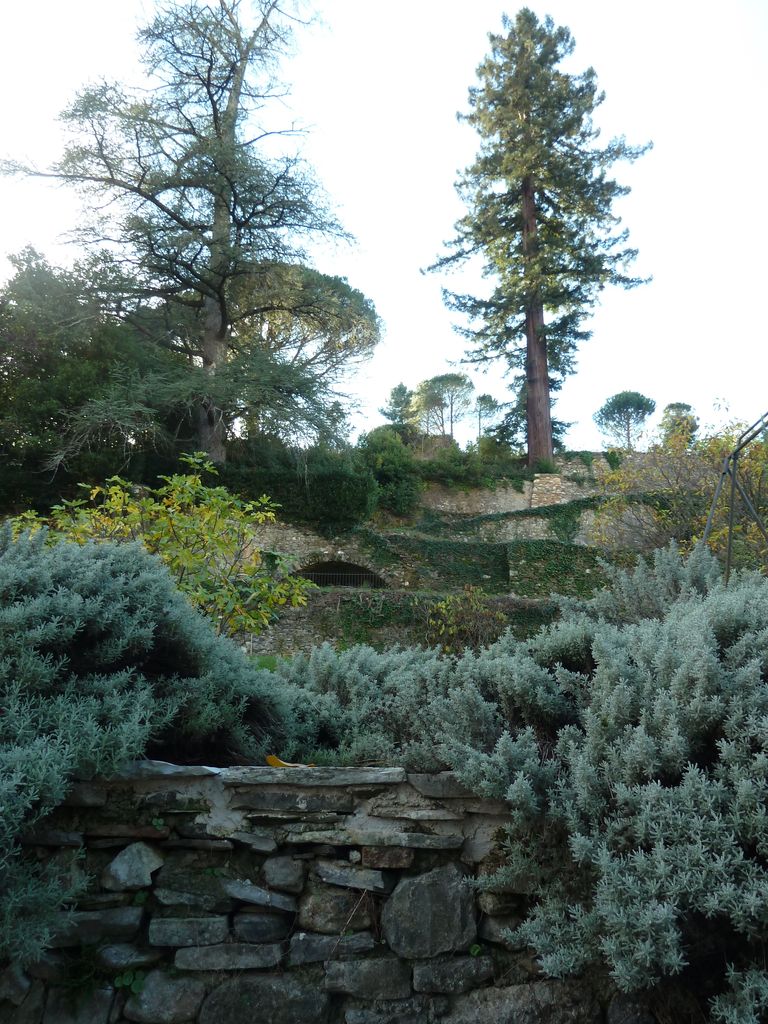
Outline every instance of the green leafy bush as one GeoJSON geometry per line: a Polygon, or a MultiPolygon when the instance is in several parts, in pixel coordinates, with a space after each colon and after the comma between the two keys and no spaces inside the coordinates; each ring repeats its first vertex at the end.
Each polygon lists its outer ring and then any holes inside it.
{"type": "MultiPolygon", "coordinates": [[[[63,537],[82,544],[90,540],[139,540],[148,551],[160,557],[185,595],[210,618],[219,633],[260,632],[282,605],[305,605],[309,582],[284,571],[276,555],[264,560],[254,541],[254,525],[275,521],[275,505],[265,496],[246,503],[223,487],[207,485],[202,474],[217,474],[203,453],[181,457],[192,472],[161,477],[162,485],[156,488],[138,488],[118,477],[111,477],[104,486],[83,486],[89,497],[54,506],[47,521],[50,543],[63,537]]],[[[34,528],[42,522],[35,513],[18,516],[16,528],[34,528]]]]}
{"type": "Polygon", "coordinates": [[[44,867],[21,858],[17,840],[63,800],[72,779],[113,773],[125,761],[145,754],[184,763],[227,763],[259,760],[290,731],[285,706],[231,640],[216,636],[210,624],[177,592],[162,564],[137,544],[47,544],[44,531],[12,540],[8,526],[0,534],[0,889],[0,960],[10,955],[24,962],[35,957],[49,935],[53,911],[75,891],[58,875],[55,864],[44,867]]]}
{"type": "Polygon", "coordinates": [[[414,509],[418,501],[421,485],[413,452],[404,443],[399,433],[391,427],[379,427],[362,437],[358,446],[358,451],[364,465],[374,476],[379,487],[378,506],[397,515],[407,515],[414,509]]]}
{"type": "Polygon", "coordinates": [[[451,595],[434,604],[429,611],[426,634],[427,644],[439,647],[445,654],[460,654],[467,649],[476,651],[493,643],[506,628],[506,617],[499,611],[492,608],[483,589],[468,584],[460,594],[451,595]]]}
{"type": "Polygon", "coordinates": [[[307,523],[326,532],[337,532],[349,529],[367,520],[376,507],[379,491],[373,474],[347,453],[308,452],[305,464],[299,464],[285,451],[282,460],[272,460],[264,465],[234,462],[220,467],[221,478],[231,490],[247,498],[254,499],[265,493],[270,495],[280,507],[281,515],[293,522],[307,523]]]}

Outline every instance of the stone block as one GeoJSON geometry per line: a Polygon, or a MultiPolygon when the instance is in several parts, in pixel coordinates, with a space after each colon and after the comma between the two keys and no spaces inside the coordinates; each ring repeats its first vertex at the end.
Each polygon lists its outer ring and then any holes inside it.
{"type": "Polygon", "coordinates": [[[53,988],[48,991],[43,1019],[43,1024],[108,1024],[115,990],[110,986],[96,988],[89,991],[85,997],[79,1000],[73,999],[72,991],[67,988],[53,988]]]}
{"type": "Polygon", "coordinates": [[[434,960],[414,965],[413,972],[413,985],[416,992],[426,993],[457,994],[463,993],[478,987],[493,977],[494,969],[492,958],[485,956],[470,957],[466,956],[434,960]]]}
{"type": "Polygon", "coordinates": [[[299,789],[279,789],[271,787],[253,787],[235,791],[229,805],[235,809],[247,809],[267,812],[272,811],[291,812],[298,818],[310,813],[322,812],[351,813],[354,808],[354,798],[347,790],[330,789],[326,791],[316,791],[304,792],[299,789]]]}
{"type": "Polygon", "coordinates": [[[620,994],[612,999],[608,1007],[606,1015],[606,1024],[655,1024],[656,1018],[642,1001],[626,995],[620,994]]]}
{"type": "Polygon", "coordinates": [[[232,839],[246,846],[259,852],[271,853],[277,850],[278,846],[272,834],[266,830],[255,830],[253,831],[237,831],[232,834],[232,839]]]}
{"type": "Polygon", "coordinates": [[[21,1004],[30,992],[32,985],[31,979],[18,964],[10,964],[0,972],[0,1001],[6,1000],[17,1006],[21,1004]]]}
{"type": "Polygon", "coordinates": [[[481,938],[510,950],[518,950],[524,947],[519,943],[511,942],[506,933],[514,930],[522,924],[523,920],[521,916],[513,914],[492,917],[482,915],[478,931],[481,938]]]}
{"type": "Polygon", "coordinates": [[[162,959],[162,954],[159,950],[142,948],[126,943],[99,946],[94,954],[96,962],[102,968],[119,973],[126,970],[142,969],[148,967],[153,966],[162,959]]]}
{"type": "Polygon", "coordinates": [[[232,880],[223,882],[223,889],[231,898],[255,905],[293,913],[297,911],[297,903],[294,897],[271,891],[257,886],[246,880],[232,880]]]}
{"type": "Polygon", "coordinates": [[[353,935],[338,936],[313,934],[300,931],[291,938],[289,953],[289,966],[293,967],[310,963],[315,963],[357,955],[371,951],[376,947],[373,935],[369,932],[360,932],[353,935]]]}
{"type": "Polygon", "coordinates": [[[476,937],[476,928],[473,893],[468,881],[456,865],[450,864],[416,877],[401,880],[383,908],[381,921],[385,940],[392,950],[400,956],[410,958],[433,957],[442,953],[466,950],[476,937]]]}
{"type": "Polygon", "coordinates": [[[371,846],[362,848],[362,863],[364,867],[380,869],[389,869],[402,870],[411,867],[414,861],[415,853],[413,849],[402,847],[381,847],[371,846]]]}
{"type": "Polygon", "coordinates": [[[160,971],[151,971],[145,979],[141,992],[131,995],[124,1008],[123,1013],[126,1018],[139,1024],[181,1024],[195,1019],[205,996],[206,989],[202,981],[192,978],[172,977],[160,971]]]}
{"type": "Polygon", "coordinates": [[[390,893],[394,885],[394,879],[387,877],[380,871],[368,868],[359,868],[343,861],[325,860],[317,860],[313,866],[316,876],[328,884],[343,887],[380,893],[390,893]]]}
{"type": "Polygon", "coordinates": [[[177,969],[192,971],[228,971],[262,969],[278,966],[283,956],[283,945],[279,943],[258,945],[252,944],[225,943],[216,945],[181,948],[175,954],[174,965],[177,969]]]}
{"type": "Polygon", "coordinates": [[[401,768],[347,768],[321,767],[277,768],[249,766],[221,769],[220,776],[225,785],[230,786],[254,785],[261,786],[266,785],[312,787],[330,786],[391,785],[406,782],[406,771],[401,768]]]}
{"type": "Polygon", "coordinates": [[[292,927],[292,918],[287,915],[280,913],[248,912],[235,915],[233,921],[233,931],[234,937],[238,942],[255,943],[265,943],[283,940],[289,935],[292,927]]]}
{"type": "Polygon", "coordinates": [[[128,846],[112,860],[102,873],[100,885],[107,890],[119,892],[137,890],[151,886],[153,873],[163,866],[164,859],[157,850],[143,842],[136,842],[128,846]]]}
{"type": "Polygon", "coordinates": [[[371,1000],[380,999],[402,999],[411,995],[411,969],[405,962],[391,958],[379,958],[360,961],[330,961],[326,963],[324,987],[328,992],[336,992],[371,1000]]]}
{"type": "Polygon", "coordinates": [[[526,984],[478,989],[455,998],[452,1009],[442,1018],[442,1024],[544,1024],[599,1024],[603,1019],[602,1009],[588,988],[577,983],[554,981],[541,981],[526,984]]]}
{"type": "Polygon", "coordinates": [[[156,760],[147,759],[132,763],[110,776],[110,780],[168,779],[209,777],[221,775],[224,770],[216,767],[178,765],[156,760]]]}
{"type": "Polygon", "coordinates": [[[295,894],[300,893],[304,886],[306,867],[304,863],[288,856],[269,857],[264,863],[262,867],[265,882],[271,888],[295,894]]]}
{"type": "Polygon", "coordinates": [[[60,925],[54,932],[49,942],[50,948],[59,948],[93,944],[108,940],[120,940],[131,941],[136,936],[141,924],[143,913],[140,907],[123,907],[104,911],[64,913],[59,914],[60,925]]]}
{"type": "Polygon", "coordinates": [[[336,888],[323,886],[317,883],[311,883],[299,902],[298,925],[302,930],[324,934],[339,935],[349,930],[364,930],[372,926],[370,898],[363,894],[336,888]]]}
{"type": "Polygon", "coordinates": [[[273,1024],[326,1024],[329,1006],[329,996],[322,991],[316,978],[301,978],[289,975],[263,975],[229,979],[214,989],[205,1000],[200,1013],[199,1024],[254,1024],[263,1020],[273,1024]]]}
{"type": "Polygon", "coordinates": [[[187,918],[164,918],[152,917],[149,928],[149,943],[154,946],[181,947],[216,944],[226,941],[229,936],[229,923],[227,917],[187,918]]]}
{"type": "Polygon", "coordinates": [[[437,850],[459,849],[464,844],[464,836],[460,834],[438,834],[403,832],[398,827],[382,822],[380,826],[374,828],[342,827],[331,829],[298,823],[294,825],[288,824],[285,829],[285,842],[289,844],[311,843],[338,846],[387,846],[437,850]]]}
{"type": "Polygon", "coordinates": [[[436,1024],[447,1011],[449,1004],[447,997],[438,996],[430,998],[420,997],[412,997],[408,999],[377,1001],[371,1006],[348,1006],[345,1011],[344,1024],[436,1024]]]}
{"type": "Polygon", "coordinates": [[[22,1002],[18,1006],[10,1001],[0,1002],[0,1024],[41,1024],[46,998],[46,989],[42,980],[35,980],[31,985],[29,990],[22,1002]]]}

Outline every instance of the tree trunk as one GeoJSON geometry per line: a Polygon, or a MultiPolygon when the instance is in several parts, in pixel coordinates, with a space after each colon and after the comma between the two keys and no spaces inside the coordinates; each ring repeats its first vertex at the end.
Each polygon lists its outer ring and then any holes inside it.
{"type": "MultiPolygon", "coordinates": [[[[548,368],[543,306],[538,286],[535,286],[527,307],[525,320],[526,342],[526,409],[528,456],[528,465],[532,466],[540,459],[552,459],[553,453],[548,368]]],[[[531,178],[524,178],[522,186],[522,229],[524,258],[535,256],[537,231],[535,194],[531,178]]]]}

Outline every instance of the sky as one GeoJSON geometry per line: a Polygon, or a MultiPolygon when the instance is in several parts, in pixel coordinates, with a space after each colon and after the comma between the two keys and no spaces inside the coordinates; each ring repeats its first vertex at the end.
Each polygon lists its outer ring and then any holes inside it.
{"type": "MultiPolygon", "coordinates": [[[[594,336],[580,347],[576,371],[559,394],[554,415],[573,424],[565,438],[569,448],[598,450],[604,443],[591,417],[610,395],[629,389],[655,399],[658,414],[670,401],[691,403],[703,423],[716,425],[733,417],[752,422],[767,410],[765,325],[762,315],[768,218],[766,106],[768,102],[768,10],[765,0],[731,0],[727,7],[712,0],[529,0],[534,11],[570,28],[577,44],[567,69],[577,73],[592,65],[607,96],[595,119],[605,138],[624,134],[631,145],[653,141],[653,149],[634,164],[615,165],[614,176],[633,191],[615,207],[640,253],[635,270],[653,281],[634,290],[607,289],[589,323],[594,336]]],[[[373,359],[345,384],[356,429],[368,429],[384,421],[376,412],[400,381],[410,387],[449,368],[469,371],[478,389],[504,401],[508,394],[501,364],[483,374],[460,364],[465,346],[441,300],[441,286],[462,290],[462,277],[421,273],[439,256],[464,210],[453,188],[458,172],[473,161],[478,139],[455,115],[467,109],[467,92],[488,49],[487,33],[501,31],[501,15],[518,9],[487,0],[396,0],[316,0],[314,22],[297,33],[296,51],[282,68],[290,89],[280,115],[308,129],[298,144],[357,243],[314,250],[319,270],[344,276],[373,300],[384,323],[384,337],[373,359]]],[[[104,78],[137,81],[135,30],[154,10],[151,0],[34,0],[5,9],[0,40],[0,156],[53,161],[63,145],[55,117],[82,85],[104,78]]],[[[61,264],[75,255],[60,237],[79,220],[77,203],[58,186],[0,178],[0,280],[11,272],[5,256],[31,244],[61,264]]],[[[472,437],[468,423],[459,437],[472,437]]]]}

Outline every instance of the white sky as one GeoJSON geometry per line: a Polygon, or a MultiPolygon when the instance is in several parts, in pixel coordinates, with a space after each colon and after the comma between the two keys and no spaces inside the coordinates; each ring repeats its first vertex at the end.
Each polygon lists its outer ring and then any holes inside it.
{"type": "MultiPolygon", "coordinates": [[[[765,325],[762,316],[768,212],[766,118],[768,100],[768,4],[763,0],[731,0],[727,7],[712,0],[531,0],[529,7],[570,27],[577,42],[571,70],[593,66],[607,97],[597,117],[606,138],[624,133],[630,143],[654,142],[654,149],[634,165],[616,166],[615,176],[634,190],[619,208],[640,256],[635,269],[654,281],[633,291],[607,290],[591,323],[594,338],[581,347],[577,373],[567,381],[555,408],[557,417],[575,423],[566,440],[574,448],[602,447],[591,416],[606,398],[620,390],[637,390],[656,400],[658,412],[670,401],[688,401],[706,424],[724,420],[727,413],[753,422],[767,409],[765,325]]],[[[411,387],[462,357],[463,345],[440,298],[441,282],[461,290],[460,280],[419,273],[436,258],[462,210],[453,188],[456,172],[471,162],[477,145],[472,131],[455,120],[487,48],[487,32],[500,30],[502,6],[490,0],[316,0],[322,22],[300,32],[297,55],[283,69],[292,90],[286,120],[294,117],[312,129],[301,145],[358,245],[317,254],[318,269],[344,275],[374,301],[387,330],[377,355],[349,385],[364,410],[355,425],[368,429],[381,421],[376,412],[399,381],[411,387]]],[[[82,84],[102,77],[126,79],[136,75],[134,30],[153,10],[149,0],[30,0],[5,6],[0,37],[0,156],[50,160],[61,150],[56,115],[82,84]]],[[[3,256],[31,243],[61,264],[70,257],[54,240],[77,222],[77,207],[66,191],[39,183],[0,179],[0,279],[10,272],[3,256]]],[[[479,389],[505,399],[501,366],[484,376],[473,372],[479,389]]]]}

